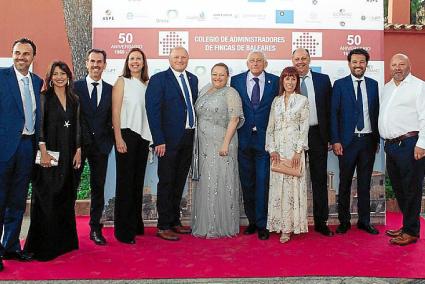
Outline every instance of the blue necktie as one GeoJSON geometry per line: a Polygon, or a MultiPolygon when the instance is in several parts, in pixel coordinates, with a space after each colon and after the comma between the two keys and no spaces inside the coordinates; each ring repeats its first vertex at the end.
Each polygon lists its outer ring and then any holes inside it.
{"type": "Polygon", "coordinates": [[[29,78],[25,76],[22,80],[24,84],[24,90],[23,88],[24,94],[24,107],[25,123],[25,127],[28,132],[32,133],[34,130],[33,110],[32,99],[31,94],[29,88],[29,78]]]}
{"type": "Polygon", "coordinates": [[[183,74],[180,74],[179,78],[180,77],[183,88],[185,98],[186,106],[188,114],[189,122],[189,126],[192,128],[194,124],[194,117],[191,103],[190,98],[190,94],[186,83],[183,74]]]}
{"type": "Polygon", "coordinates": [[[251,101],[252,105],[255,111],[257,109],[260,103],[260,93],[259,78],[254,78],[252,79],[256,82],[255,83],[252,90],[251,101]]]}
{"type": "Polygon", "coordinates": [[[357,122],[357,128],[360,132],[364,127],[364,123],[363,104],[362,97],[361,84],[362,80],[357,80],[358,85],[357,86],[357,102],[356,100],[357,105],[357,109],[359,113],[358,119],[357,122]]]}
{"type": "Polygon", "coordinates": [[[305,81],[308,76],[303,76],[302,79],[301,88],[300,92],[301,90],[301,95],[302,95],[308,98],[308,89],[307,89],[305,81]]]}
{"type": "Polygon", "coordinates": [[[90,103],[92,107],[93,110],[96,110],[97,108],[97,86],[100,84],[96,82],[93,82],[92,84],[94,87],[91,93],[90,103]]]}

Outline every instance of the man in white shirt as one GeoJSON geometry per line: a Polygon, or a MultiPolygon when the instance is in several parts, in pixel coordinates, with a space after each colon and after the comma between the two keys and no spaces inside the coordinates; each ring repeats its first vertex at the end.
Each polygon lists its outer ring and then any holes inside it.
{"type": "Polygon", "coordinates": [[[387,235],[391,237],[390,243],[403,246],[414,243],[418,240],[420,231],[420,214],[425,165],[425,82],[417,78],[411,74],[410,62],[407,56],[403,54],[397,54],[392,57],[390,64],[392,79],[385,85],[381,102],[378,126],[381,137],[385,139],[385,146],[387,170],[398,204],[403,215],[403,226],[399,229],[386,231],[387,235]]]}

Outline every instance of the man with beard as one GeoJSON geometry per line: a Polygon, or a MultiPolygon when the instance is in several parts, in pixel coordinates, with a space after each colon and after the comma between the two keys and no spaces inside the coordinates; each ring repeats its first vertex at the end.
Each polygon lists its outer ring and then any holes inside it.
{"type": "Polygon", "coordinates": [[[411,74],[410,62],[407,56],[403,54],[397,54],[392,57],[390,65],[392,80],[385,85],[381,103],[379,119],[379,130],[381,135],[385,140],[385,146],[387,170],[398,204],[403,215],[403,223],[400,229],[386,231],[386,235],[392,237],[390,243],[401,246],[414,243],[419,239],[420,229],[420,214],[425,166],[425,83],[411,74]]]}
{"type": "Polygon", "coordinates": [[[366,50],[359,48],[351,50],[347,57],[351,74],[334,82],[331,104],[331,141],[333,150],[339,160],[340,180],[338,196],[338,218],[340,223],[336,230],[337,234],[344,234],[351,228],[350,199],[351,187],[354,171],[357,170],[358,219],[357,227],[371,234],[379,234],[378,230],[370,223],[370,186],[376,150],[379,144],[378,121],[379,105],[378,82],[364,75],[370,56],[366,50]]]}

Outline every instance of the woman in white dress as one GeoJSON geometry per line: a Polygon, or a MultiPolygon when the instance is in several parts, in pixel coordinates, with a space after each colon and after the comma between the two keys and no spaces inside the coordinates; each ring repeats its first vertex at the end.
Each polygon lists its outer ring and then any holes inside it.
{"type": "Polygon", "coordinates": [[[292,161],[292,167],[297,167],[301,164],[302,172],[302,177],[296,177],[271,171],[270,176],[267,229],[278,233],[281,232],[280,243],[288,242],[292,233],[297,234],[308,232],[307,205],[307,190],[305,164],[305,156],[304,151],[308,149],[308,131],[309,127],[308,120],[309,112],[308,99],[300,94],[300,80],[297,71],[294,67],[287,67],[282,72],[280,78],[280,88],[279,95],[274,100],[272,104],[266,136],[266,150],[270,153],[271,161],[277,161],[281,158],[285,158],[292,161]]]}
{"type": "Polygon", "coordinates": [[[143,189],[145,172],[149,150],[149,145],[152,138],[148,124],[145,106],[145,94],[149,78],[146,57],[142,50],[138,48],[133,48],[129,52],[126,58],[123,70],[123,75],[118,78],[113,88],[112,101],[112,121],[114,130],[116,154],[116,192],[114,214],[114,218],[115,236],[118,241],[129,244],[135,244],[135,235],[142,235],[144,232],[144,228],[142,216],[142,207],[143,189]]]}

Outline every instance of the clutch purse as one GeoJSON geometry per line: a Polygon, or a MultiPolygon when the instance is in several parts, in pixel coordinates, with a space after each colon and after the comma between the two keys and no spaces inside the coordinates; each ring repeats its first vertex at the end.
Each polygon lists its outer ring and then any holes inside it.
{"type": "MultiPolygon", "coordinates": [[[[47,150],[47,153],[51,156],[56,159],[56,161],[52,160],[51,161],[51,165],[53,166],[57,166],[58,164],[60,154],[59,152],[51,151],[47,150]]],[[[36,164],[40,164],[41,158],[41,152],[42,151],[38,150],[36,156],[35,162],[36,164]]]]}
{"type": "Polygon", "coordinates": [[[272,162],[271,169],[274,173],[275,172],[288,175],[297,177],[301,177],[302,175],[302,168],[301,164],[296,168],[292,167],[292,161],[289,159],[281,158],[279,159],[281,160],[272,162]]]}

